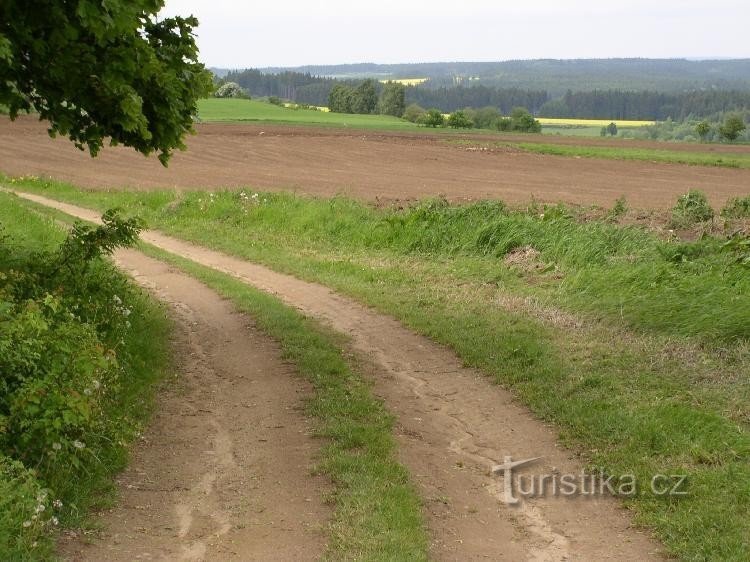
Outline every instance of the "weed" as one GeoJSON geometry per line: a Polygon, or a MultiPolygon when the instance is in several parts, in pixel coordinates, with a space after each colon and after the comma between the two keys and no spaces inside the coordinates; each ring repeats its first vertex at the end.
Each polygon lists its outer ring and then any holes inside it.
{"type": "Polygon", "coordinates": [[[712,220],[714,216],[714,211],[710,205],[706,196],[702,191],[696,190],[692,190],[687,193],[679,197],[675,206],[673,207],[671,217],[671,224],[673,228],[688,228],[696,224],[712,220]]]}

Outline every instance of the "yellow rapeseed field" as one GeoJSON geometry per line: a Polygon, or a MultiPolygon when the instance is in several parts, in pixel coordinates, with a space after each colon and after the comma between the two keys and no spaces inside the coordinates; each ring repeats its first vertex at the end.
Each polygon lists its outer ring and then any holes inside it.
{"type": "Polygon", "coordinates": [[[538,119],[542,125],[555,125],[564,126],[568,125],[577,126],[595,126],[599,127],[606,126],[613,121],[621,128],[649,126],[655,124],[653,121],[619,120],[578,119],[556,118],[546,118],[540,117],[538,119]]]}
{"type": "Polygon", "coordinates": [[[422,84],[428,80],[428,78],[407,78],[403,79],[386,79],[380,80],[381,83],[394,82],[402,84],[406,86],[413,86],[417,85],[422,84]]]}

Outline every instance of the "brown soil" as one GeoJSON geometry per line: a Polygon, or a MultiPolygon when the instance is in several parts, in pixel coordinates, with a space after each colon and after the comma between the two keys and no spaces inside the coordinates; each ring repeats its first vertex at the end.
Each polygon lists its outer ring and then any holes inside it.
{"type": "MultiPolygon", "coordinates": [[[[275,272],[263,267],[151,231],[142,234],[144,240],[158,247],[233,276],[279,297],[285,302],[351,336],[353,348],[371,362],[375,390],[398,419],[398,437],[401,461],[407,466],[424,499],[432,541],[431,556],[438,560],[524,560],[547,561],[576,560],[660,560],[660,547],[644,533],[631,527],[629,515],[612,497],[534,498],[514,506],[503,502],[502,478],[490,474],[491,468],[509,455],[516,459],[543,457],[534,468],[534,473],[580,473],[582,466],[572,453],[558,446],[555,433],[515,402],[511,394],[492,384],[476,370],[466,368],[452,352],[405,328],[393,319],[375,312],[324,287],[275,272]]],[[[97,220],[97,213],[34,195],[21,196],[87,220],[97,220]]]]}
{"type": "MultiPolygon", "coordinates": [[[[423,135],[257,124],[199,124],[197,136],[188,139],[189,151],[177,154],[167,170],[154,158],[145,158],[124,147],[108,148],[94,161],[64,139],[49,139],[42,124],[28,116],[13,123],[0,119],[0,170],[11,175],[31,174],[52,177],[86,187],[199,189],[246,186],[272,190],[291,190],[325,196],[339,193],[367,200],[401,201],[443,194],[450,200],[499,198],[511,203],[527,202],[532,196],[542,201],[610,206],[622,194],[633,208],[671,208],[678,195],[692,188],[706,191],[712,203],[720,208],[730,197],[747,195],[750,188],[750,170],[538,155],[513,150],[473,151],[445,142],[448,138],[525,140],[529,137],[489,137],[485,135],[423,135]]],[[[676,150],[714,150],[718,148],[695,145],[543,137],[544,142],[607,145],[646,146],[676,150]]],[[[721,151],[750,152],[749,146],[720,147],[721,151]]]]}
{"type": "Polygon", "coordinates": [[[251,320],[233,311],[233,307],[204,285],[136,251],[120,251],[116,257],[120,266],[172,307],[177,324],[175,350],[178,365],[177,374],[168,381],[151,424],[135,448],[130,466],[118,480],[121,498],[117,506],[101,516],[104,531],[97,537],[66,535],[60,544],[61,554],[69,560],[99,561],[167,560],[172,561],[245,560],[316,560],[323,553],[330,511],[322,502],[329,485],[321,478],[310,475],[319,444],[309,435],[308,422],[301,411],[308,388],[281,359],[278,347],[254,328],[251,320]]]}

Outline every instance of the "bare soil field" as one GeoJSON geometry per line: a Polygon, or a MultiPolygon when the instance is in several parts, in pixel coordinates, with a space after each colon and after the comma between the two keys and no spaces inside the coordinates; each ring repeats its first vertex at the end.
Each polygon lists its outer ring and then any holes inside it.
{"type": "Polygon", "coordinates": [[[532,196],[541,201],[609,205],[624,194],[633,208],[665,209],[672,206],[677,196],[692,188],[706,191],[713,205],[720,206],[731,197],[747,195],[750,190],[750,170],[644,162],[578,158],[531,154],[509,148],[497,151],[474,151],[444,142],[449,139],[528,141],[597,146],[651,147],[657,149],[749,153],[750,146],[714,146],[632,141],[546,137],[539,139],[511,136],[387,133],[311,127],[251,124],[204,124],[197,126],[198,134],[188,140],[189,151],[175,155],[169,168],[163,168],[155,158],[145,158],[124,147],[106,148],[95,161],[63,139],[49,139],[43,124],[28,116],[13,123],[0,120],[0,172],[12,175],[48,176],[86,187],[151,189],[158,188],[201,189],[246,187],[269,190],[290,190],[322,196],[341,194],[367,200],[403,201],[442,195],[453,201],[495,198],[511,203],[527,202],[532,196]]]}

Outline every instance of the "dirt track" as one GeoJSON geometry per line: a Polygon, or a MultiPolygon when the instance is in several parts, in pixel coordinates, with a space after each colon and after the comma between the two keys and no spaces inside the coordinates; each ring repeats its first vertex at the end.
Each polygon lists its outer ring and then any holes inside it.
{"type": "MultiPolygon", "coordinates": [[[[344,194],[363,199],[406,200],[443,194],[452,200],[499,198],[511,203],[526,202],[533,196],[542,201],[608,205],[624,194],[633,208],[671,208],[677,196],[692,188],[703,189],[717,207],[729,198],[750,193],[750,170],[537,155],[511,150],[496,152],[471,151],[445,143],[446,136],[338,130],[321,128],[232,124],[205,124],[198,127],[199,134],[188,140],[190,151],[176,155],[169,169],[164,169],[155,158],[147,159],[123,147],[105,149],[96,161],[74,148],[67,139],[49,139],[43,125],[28,117],[13,123],[0,119],[0,171],[13,175],[31,174],[52,177],[86,187],[139,188],[216,188],[245,186],[273,190],[290,190],[319,195],[344,194]]],[[[627,142],[622,145],[712,151],[715,147],[627,142]]],[[[610,145],[613,141],[544,137],[545,142],[610,145]]],[[[738,152],[749,152],[748,146],[729,147],[738,152]]]]}
{"type": "Polygon", "coordinates": [[[233,307],[204,285],[164,264],[133,250],[117,252],[118,264],[172,307],[178,325],[175,349],[180,374],[169,380],[152,423],[135,450],[130,466],[119,478],[121,498],[117,506],[102,517],[104,536],[90,544],[68,536],[60,546],[68,560],[96,562],[146,560],[181,561],[313,561],[324,552],[330,508],[323,501],[329,485],[324,478],[310,475],[320,443],[311,437],[307,419],[302,413],[304,397],[310,390],[282,359],[277,345],[254,328],[250,319],[233,311],[233,307]]]}
{"type": "MultiPolygon", "coordinates": [[[[375,390],[397,417],[400,455],[424,497],[432,541],[431,557],[438,560],[527,560],[553,562],[565,560],[658,560],[659,547],[643,534],[630,527],[629,516],[610,497],[536,498],[514,506],[503,502],[502,479],[489,475],[489,469],[509,455],[517,458],[543,457],[535,471],[579,473],[582,465],[556,443],[556,434],[515,403],[510,394],[491,384],[476,371],[466,368],[452,352],[406,329],[402,325],[324,287],[275,272],[260,266],[151,231],[141,236],[146,242],[228,274],[276,295],[289,304],[351,336],[355,350],[372,361],[375,390]]],[[[97,213],[34,195],[22,194],[26,198],[87,220],[97,220],[97,213]]]]}

